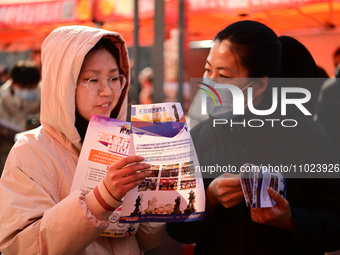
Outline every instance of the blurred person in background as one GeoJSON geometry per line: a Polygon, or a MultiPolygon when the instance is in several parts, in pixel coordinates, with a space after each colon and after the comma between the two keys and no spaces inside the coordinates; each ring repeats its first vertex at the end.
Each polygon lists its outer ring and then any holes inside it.
{"type": "Polygon", "coordinates": [[[0,146],[0,175],[3,168],[8,154],[14,143],[14,137],[16,133],[37,127],[41,123],[39,122],[40,108],[40,88],[39,84],[40,78],[40,70],[33,62],[23,60],[16,63],[10,71],[10,77],[0,89],[0,137],[1,141],[0,146]]]}
{"type": "Polygon", "coordinates": [[[330,78],[324,82],[321,90],[319,99],[320,101],[318,105],[317,116],[316,118],[318,122],[320,122],[332,136],[336,145],[340,150],[340,89],[340,63],[335,71],[335,77],[330,78]]]}
{"type": "Polygon", "coordinates": [[[145,67],[140,73],[138,78],[140,86],[139,101],[140,104],[152,104],[153,102],[153,85],[154,75],[152,69],[149,67],[145,67]]]}
{"type": "Polygon", "coordinates": [[[332,136],[334,140],[336,145],[340,148],[340,102],[339,98],[340,94],[340,47],[334,51],[333,57],[333,61],[335,69],[335,76],[328,79],[324,82],[320,91],[318,100],[319,100],[316,117],[317,121],[321,123],[332,136]]]}
{"type": "Polygon", "coordinates": [[[1,87],[0,102],[0,119],[8,122],[16,126],[23,131],[23,130],[30,129],[33,123],[39,123],[40,105],[40,88],[39,84],[40,80],[40,70],[32,61],[20,61],[15,64],[10,73],[10,79],[1,87]]]}
{"type": "Polygon", "coordinates": [[[305,104],[306,108],[311,112],[313,117],[316,113],[319,92],[322,85],[325,79],[319,79],[319,71],[317,66],[311,54],[308,50],[304,45],[294,38],[289,36],[280,36],[279,39],[281,43],[282,47],[282,62],[281,73],[282,77],[291,78],[299,78],[294,80],[294,82],[290,82],[290,79],[287,79],[288,83],[284,84],[284,87],[289,87],[291,86],[304,88],[311,92],[311,98],[308,103],[305,104]],[[314,78],[312,79],[302,79],[304,78],[314,78]],[[297,85],[297,81],[299,84],[297,85]]]}
{"type": "Polygon", "coordinates": [[[0,87],[8,80],[10,76],[9,71],[10,70],[6,67],[3,67],[1,71],[0,72],[0,87]]]}

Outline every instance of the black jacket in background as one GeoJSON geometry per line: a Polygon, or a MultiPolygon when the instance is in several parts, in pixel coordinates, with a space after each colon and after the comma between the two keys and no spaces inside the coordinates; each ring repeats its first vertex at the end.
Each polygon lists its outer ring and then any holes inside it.
{"type": "MultiPolygon", "coordinates": [[[[322,88],[322,94],[321,100],[318,106],[318,111],[317,116],[318,120],[332,136],[336,145],[337,145],[340,150],[340,77],[335,78],[331,78],[325,82],[322,88]]],[[[337,75],[340,76],[340,74],[337,75]]]]}
{"type": "MultiPolygon", "coordinates": [[[[340,183],[338,179],[331,178],[325,179],[309,178],[313,175],[305,175],[306,179],[296,178],[287,178],[287,200],[289,201],[295,226],[295,231],[291,232],[252,222],[250,215],[250,210],[243,201],[234,208],[228,209],[221,206],[211,215],[203,221],[184,223],[167,223],[167,230],[169,235],[178,241],[185,243],[196,243],[195,254],[324,254],[324,252],[340,249],[340,183]]],[[[301,116],[295,118],[298,122],[298,127],[284,128],[278,123],[274,128],[269,125],[259,128],[240,127],[240,125],[231,128],[226,125],[212,126],[212,118],[201,123],[192,130],[192,136],[201,166],[216,165],[229,165],[239,167],[245,163],[251,163],[257,165],[295,165],[316,163],[340,164],[340,154],[322,127],[310,119],[301,116]]],[[[211,181],[208,176],[203,174],[206,187],[211,181]]],[[[340,173],[334,173],[331,177],[340,176],[340,173]]]]}

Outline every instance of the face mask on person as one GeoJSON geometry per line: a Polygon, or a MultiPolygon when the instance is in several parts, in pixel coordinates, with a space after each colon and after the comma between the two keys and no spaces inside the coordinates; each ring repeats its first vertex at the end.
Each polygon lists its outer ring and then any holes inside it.
{"type": "Polygon", "coordinates": [[[26,101],[31,102],[37,99],[38,97],[38,93],[37,89],[20,89],[16,88],[14,92],[14,95],[22,100],[26,101]]]}
{"type": "MultiPolygon", "coordinates": [[[[233,96],[232,92],[228,89],[218,88],[215,87],[217,83],[213,82],[210,80],[208,84],[209,84],[216,89],[217,92],[220,97],[222,104],[221,106],[219,103],[215,104],[215,103],[211,97],[207,97],[207,111],[210,116],[215,118],[219,118],[229,120],[234,119],[237,115],[233,115],[233,96]]],[[[252,85],[253,81],[249,83],[246,86],[240,90],[242,90],[242,92],[252,85]]],[[[246,105],[243,107],[245,108],[248,106],[246,105]]]]}

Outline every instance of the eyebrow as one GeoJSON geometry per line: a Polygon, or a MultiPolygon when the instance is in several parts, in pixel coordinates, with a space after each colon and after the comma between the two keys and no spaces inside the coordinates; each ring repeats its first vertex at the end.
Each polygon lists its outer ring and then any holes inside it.
{"type": "MultiPolygon", "coordinates": [[[[87,69],[89,70],[85,70],[84,73],[92,72],[93,73],[98,74],[102,71],[94,69],[87,69]]],[[[117,68],[114,68],[110,70],[110,73],[113,73],[119,71],[119,70],[118,66],[117,68]]]]}
{"type": "MultiPolygon", "coordinates": [[[[220,70],[227,70],[233,72],[234,72],[234,70],[228,67],[225,67],[221,66],[223,67],[218,67],[215,69],[220,70]]],[[[211,66],[212,66],[210,62],[207,60],[206,59],[206,63],[211,66]]]]}

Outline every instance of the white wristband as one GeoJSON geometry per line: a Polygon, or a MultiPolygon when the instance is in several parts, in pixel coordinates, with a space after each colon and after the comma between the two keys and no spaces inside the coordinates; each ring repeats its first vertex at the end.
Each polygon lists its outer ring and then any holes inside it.
{"type": "Polygon", "coordinates": [[[99,183],[98,188],[99,191],[102,197],[108,205],[109,205],[114,208],[117,208],[121,206],[123,202],[121,201],[116,200],[109,192],[106,187],[103,179],[103,181],[99,183]]]}

